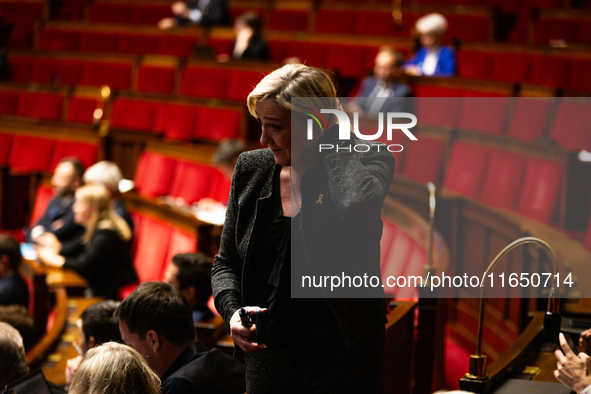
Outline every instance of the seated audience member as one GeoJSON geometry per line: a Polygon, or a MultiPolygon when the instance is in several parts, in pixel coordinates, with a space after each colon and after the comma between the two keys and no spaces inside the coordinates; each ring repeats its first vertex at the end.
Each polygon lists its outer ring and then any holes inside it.
{"type": "Polygon", "coordinates": [[[37,223],[35,227],[31,230],[30,239],[41,242],[42,233],[52,233],[62,243],[75,242],[83,231],[83,228],[74,222],[72,207],[74,203],[74,194],[77,188],[82,185],[82,178],[84,171],[82,164],[75,158],[65,158],[60,161],[55,170],[51,180],[56,196],[50,202],[43,217],[37,223]]]}
{"type": "MultiPolygon", "coordinates": [[[[232,59],[240,59],[265,61],[269,60],[268,46],[261,36],[261,22],[259,16],[254,12],[247,12],[235,18],[234,29],[236,36],[231,54],[232,59]]],[[[222,62],[230,60],[228,55],[219,55],[218,60],[222,62]]]]}
{"type": "MultiPolygon", "coordinates": [[[[0,322],[0,394],[6,394],[5,386],[18,379],[27,375],[29,371],[25,357],[25,351],[22,338],[16,329],[4,322],[0,322]]],[[[64,393],[64,390],[52,383],[48,382],[50,389],[53,394],[64,393]]]]}
{"type": "Polygon", "coordinates": [[[200,342],[195,342],[195,332],[191,310],[188,303],[174,287],[162,282],[145,282],[138,286],[121,304],[115,313],[115,317],[119,319],[119,326],[123,340],[142,355],[150,367],[158,374],[162,381],[161,394],[186,393],[245,393],[245,371],[241,363],[216,349],[209,350],[200,342]]]}
{"type": "Polygon", "coordinates": [[[71,383],[73,376],[83,359],[83,355],[90,349],[107,342],[116,342],[123,343],[118,326],[118,322],[113,319],[113,315],[120,303],[111,300],[107,300],[89,306],[81,315],[77,322],[80,340],[80,348],[82,354],[67,361],[67,365],[65,374],[67,386],[71,383]]]}
{"type": "Polygon", "coordinates": [[[404,110],[405,104],[404,99],[394,99],[396,98],[411,97],[411,92],[409,86],[399,80],[403,72],[401,68],[403,60],[402,55],[390,47],[386,46],[381,48],[375,59],[374,72],[374,76],[365,78],[362,82],[357,97],[383,98],[380,100],[366,100],[350,101],[347,106],[347,110],[358,112],[367,115],[373,115],[379,112],[400,112],[404,110]]]}
{"type": "Polygon", "coordinates": [[[22,259],[19,242],[9,235],[0,235],[0,305],[7,305],[18,304],[28,308],[29,304],[29,291],[27,286],[23,279],[18,272],[22,259]]]}
{"type": "Polygon", "coordinates": [[[421,75],[443,77],[456,75],[455,58],[453,49],[447,46],[442,45],[442,38],[448,26],[447,21],[443,15],[435,13],[431,13],[420,18],[416,22],[415,27],[418,34],[421,47],[413,57],[404,63],[405,71],[413,75],[421,75]]]}
{"type": "Polygon", "coordinates": [[[229,23],[229,15],[227,5],[225,0],[191,0],[186,2],[182,1],[177,1],[172,4],[171,8],[172,12],[175,16],[174,18],[164,18],[158,23],[158,27],[165,30],[177,26],[183,26],[199,24],[204,26],[219,25],[225,25],[229,23]]]}
{"type": "Polygon", "coordinates": [[[89,167],[84,174],[83,179],[85,184],[101,184],[105,186],[109,192],[112,200],[111,203],[115,211],[120,217],[124,219],[133,233],[134,227],[133,221],[120,198],[119,187],[119,183],[123,178],[121,171],[116,164],[110,161],[101,161],[89,167]]]}
{"type": "Polygon", "coordinates": [[[238,157],[242,153],[248,149],[242,140],[234,139],[223,139],[219,144],[213,156],[212,160],[213,164],[217,166],[227,178],[231,180],[238,157]]]}
{"type": "Polygon", "coordinates": [[[0,322],[4,322],[9,324],[17,330],[21,336],[25,349],[27,349],[33,344],[33,340],[35,336],[35,332],[34,319],[29,313],[28,309],[21,305],[7,305],[5,306],[0,306],[0,322]]]}
{"type": "Polygon", "coordinates": [[[192,310],[193,321],[198,322],[211,319],[214,315],[207,305],[209,299],[212,295],[211,281],[212,257],[208,256],[203,253],[182,253],[174,256],[165,273],[165,282],[175,287],[188,302],[192,310]]]}
{"type": "Polygon", "coordinates": [[[74,377],[68,393],[73,394],[100,394],[107,393],[130,394],[159,394],[160,380],[137,352],[128,346],[113,342],[109,342],[89,350],[74,377]]]}
{"type": "Polygon", "coordinates": [[[591,375],[587,374],[590,368],[591,359],[586,353],[582,352],[577,355],[571,350],[562,333],[559,336],[560,346],[564,352],[564,354],[560,349],[555,351],[555,355],[558,359],[557,368],[554,372],[554,376],[567,387],[577,394],[591,394],[591,375]]]}
{"type": "Polygon", "coordinates": [[[106,188],[101,185],[88,185],[80,188],[76,191],[76,201],[73,208],[75,221],[85,228],[85,233],[78,243],[60,251],[47,247],[38,247],[37,251],[40,261],[50,266],[72,269],[80,274],[88,281],[90,293],[94,296],[115,299],[117,295],[118,288],[128,283],[137,282],[137,277],[130,254],[128,242],[131,236],[131,232],[125,221],[115,213],[110,204],[110,197],[106,188]]]}

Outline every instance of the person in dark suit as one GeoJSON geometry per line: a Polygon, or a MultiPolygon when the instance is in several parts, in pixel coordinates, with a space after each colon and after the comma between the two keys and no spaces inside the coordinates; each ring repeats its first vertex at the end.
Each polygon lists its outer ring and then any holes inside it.
{"type": "Polygon", "coordinates": [[[411,96],[411,91],[409,86],[399,80],[403,72],[401,68],[403,61],[402,55],[389,46],[385,46],[380,49],[375,59],[374,72],[373,77],[368,77],[363,80],[356,96],[361,97],[374,98],[371,100],[351,100],[347,105],[347,109],[352,112],[357,112],[363,115],[374,115],[380,112],[406,112],[408,100],[402,99],[411,96]]]}
{"type": "Polygon", "coordinates": [[[235,59],[254,60],[265,61],[269,60],[268,46],[266,42],[261,36],[261,22],[259,16],[254,12],[246,12],[235,19],[234,26],[234,30],[236,34],[236,39],[234,42],[231,57],[235,59]]]}
{"type": "Polygon", "coordinates": [[[241,394],[245,392],[244,368],[241,363],[216,349],[209,350],[200,342],[196,342],[195,333],[191,310],[187,301],[173,286],[162,282],[145,282],[136,288],[121,304],[115,313],[115,318],[119,320],[119,326],[122,337],[126,344],[138,351],[162,381],[161,394],[191,393],[230,394],[241,394]]]}
{"type": "Polygon", "coordinates": [[[84,235],[76,244],[69,247],[63,247],[59,250],[46,246],[40,246],[36,248],[40,262],[50,266],[75,270],[88,281],[90,293],[94,296],[116,300],[118,288],[128,283],[137,282],[137,277],[130,254],[128,242],[131,236],[131,232],[125,221],[115,213],[110,204],[111,199],[108,190],[102,185],[86,185],[76,190],[76,200],[73,208],[75,221],[86,229],[84,235]]]}
{"type": "Polygon", "coordinates": [[[421,75],[439,77],[451,77],[455,75],[456,70],[454,50],[451,47],[442,45],[442,38],[448,26],[447,21],[442,14],[432,13],[419,18],[416,23],[415,28],[418,34],[421,47],[414,56],[404,63],[404,68],[406,72],[412,75],[421,75]]]}
{"type": "Polygon", "coordinates": [[[328,109],[344,115],[336,97],[336,90],[330,78],[321,70],[299,64],[289,64],[266,76],[249,95],[247,103],[250,113],[260,121],[262,128],[260,143],[269,148],[245,152],[240,156],[235,170],[219,252],[214,261],[212,280],[215,303],[239,352],[245,351],[248,393],[336,392],[377,392],[385,340],[386,306],[382,287],[370,290],[369,298],[355,298],[347,292],[337,292],[345,298],[331,298],[330,288],[312,290],[312,298],[291,298],[296,284],[306,276],[338,274],[354,275],[362,271],[379,278],[379,245],[382,229],[380,212],[394,172],[394,157],[385,149],[362,153],[352,152],[352,145],[361,141],[350,137],[348,122],[342,124],[347,139],[341,139],[341,124],[328,115],[324,127],[306,131],[306,113],[328,109]],[[256,315],[257,307],[261,308],[260,323],[250,326],[244,326],[240,312],[243,308],[251,315],[256,315]],[[309,156],[309,152],[318,152],[319,143],[339,146],[340,152],[309,156]],[[296,104],[293,97],[303,98],[304,103],[296,104]],[[311,135],[313,140],[303,140],[311,135]]]}
{"type": "Polygon", "coordinates": [[[29,305],[29,291],[27,286],[23,279],[19,274],[18,270],[21,263],[22,258],[18,241],[9,235],[0,235],[0,305],[21,305],[28,309],[29,305]]]}
{"type": "Polygon", "coordinates": [[[186,2],[182,1],[177,1],[172,4],[171,8],[172,12],[175,16],[174,18],[164,18],[158,23],[158,27],[164,30],[177,26],[185,26],[198,24],[203,26],[220,25],[227,25],[230,21],[227,5],[225,0],[191,0],[186,2]]]}
{"type": "Polygon", "coordinates": [[[77,158],[64,158],[57,165],[51,180],[56,197],[51,200],[43,216],[37,223],[30,233],[30,239],[36,242],[43,243],[44,233],[53,235],[62,243],[69,243],[74,242],[80,237],[84,230],[81,226],[74,222],[74,217],[72,209],[74,202],[74,194],[77,188],[82,185],[82,177],[84,172],[84,168],[77,158]]]}

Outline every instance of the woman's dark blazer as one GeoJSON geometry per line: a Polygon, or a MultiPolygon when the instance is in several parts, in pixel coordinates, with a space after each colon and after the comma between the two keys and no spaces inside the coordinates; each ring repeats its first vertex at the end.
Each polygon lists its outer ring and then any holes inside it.
{"type": "MultiPolygon", "coordinates": [[[[325,268],[343,261],[342,272],[351,276],[363,273],[380,277],[380,242],[382,230],[381,209],[394,174],[394,156],[382,145],[379,153],[376,149],[366,153],[348,152],[343,150],[327,155],[322,166],[306,171],[301,183],[302,203],[301,217],[304,246],[311,268],[315,275],[334,274],[334,269],[328,273],[325,268]],[[317,203],[322,193],[322,203],[317,203]]],[[[273,175],[282,168],[276,164],[271,149],[262,149],[243,153],[239,158],[234,173],[219,253],[215,258],[212,274],[213,293],[217,309],[224,319],[229,332],[229,321],[236,310],[242,306],[254,306],[251,302],[253,291],[250,287],[252,271],[252,246],[258,233],[257,227],[272,210],[273,175]]],[[[386,310],[383,290],[381,286],[374,292],[375,298],[350,299],[342,298],[330,298],[330,289],[324,291],[329,306],[339,326],[343,338],[348,345],[354,345],[360,333],[384,328],[386,310]]],[[[339,142],[343,146],[366,142],[356,139],[339,142]]],[[[295,311],[300,316],[305,316],[305,311],[295,311]]]]}

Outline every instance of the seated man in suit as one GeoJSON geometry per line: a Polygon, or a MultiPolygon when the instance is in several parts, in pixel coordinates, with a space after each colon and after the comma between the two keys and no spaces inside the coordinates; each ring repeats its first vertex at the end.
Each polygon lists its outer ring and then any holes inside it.
{"type": "Polygon", "coordinates": [[[77,323],[80,340],[80,349],[82,354],[67,361],[67,365],[65,373],[66,379],[66,384],[69,386],[76,371],[83,360],[84,356],[88,350],[100,345],[111,341],[123,343],[118,327],[118,323],[113,319],[113,315],[120,303],[112,300],[107,300],[89,306],[81,315],[77,323]]]}
{"type": "Polygon", "coordinates": [[[27,285],[19,274],[18,270],[21,263],[22,258],[18,241],[12,237],[7,235],[0,235],[0,305],[13,305],[17,304],[28,308],[29,304],[29,293],[27,285]]]}
{"type": "Polygon", "coordinates": [[[63,158],[57,166],[51,180],[54,190],[56,196],[50,201],[48,206],[44,215],[37,223],[30,233],[30,238],[35,242],[43,243],[44,233],[51,233],[63,244],[67,244],[77,241],[83,234],[84,228],[74,222],[74,217],[72,209],[75,200],[74,195],[76,189],[82,185],[82,177],[84,172],[84,168],[77,158],[63,158]]]}
{"type": "Polygon", "coordinates": [[[219,25],[225,25],[230,23],[229,15],[226,0],[191,0],[186,2],[182,1],[177,1],[172,4],[171,8],[172,12],[175,16],[174,18],[164,18],[158,24],[159,28],[165,30],[177,26],[184,26],[194,24],[199,24],[204,26],[219,25]]]}
{"type": "Polygon", "coordinates": [[[207,305],[208,301],[212,294],[211,281],[212,257],[208,256],[203,253],[182,253],[174,256],[165,273],[165,282],[175,287],[187,300],[192,310],[193,321],[198,322],[211,319],[214,315],[207,305]]]}
{"type": "Polygon", "coordinates": [[[380,112],[406,112],[405,100],[401,98],[412,96],[409,86],[400,81],[402,73],[401,67],[403,60],[402,55],[389,46],[383,46],[379,51],[375,59],[374,72],[374,76],[365,78],[362,82],[361,86],[356,96],[361,97],[375,98],[375,100],[356,100],[350,101],[347,105],[347,110],[354,112],[358,112],[363,115],[374,115],[380,112]]]}
{"type": "Polygon", "coordinates": [[[210,350],[195,338],[195,332],[191,310],[187,301],[173,286],[162,282],[144,282],[123,301],[115,313],[115,318],[119,320],[119,327],[123,341],[142,355],[148,364],[159,376],[162,382],[161,394],[186,393],[210,393],[241,394],[246,391],[244,367],[241,363],[216,349],[210,350]]]}

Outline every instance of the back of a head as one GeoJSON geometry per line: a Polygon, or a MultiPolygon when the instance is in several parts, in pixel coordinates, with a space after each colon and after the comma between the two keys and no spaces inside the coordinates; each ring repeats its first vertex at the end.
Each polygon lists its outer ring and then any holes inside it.
{"type": "Polygon", "coordinates": [[[23,341],[18,331],[7,323],[0,322],[0,387],[4,387],[7,384],[29,373],[25,358],[25,350],[23,345],[23,341]]]}
{"type": "Polygon", "coordinates": [[[73,168],[73,179],[82,179],[84,172],[84,166],[77,157],[65,157],[60,160],[58,164],[67,163],[71,164],[73,168]]]}
{"type": "Polygon", "coordinates": [[[13,237],[9,235],[2,234],[0,237],[0,256],[4,255],[7,256],[10,266],[12,270],[16,271],[21,263],[22,257],[19,244],[17,240],[13,237]]]}
{"type": "Polygon", "coordinates": [[[118,166],[114,163],[110,161],[100,161],[89,167],[84,174],[83,179],[85,183],[101,184],[108,188],[112,193],[117,191],[119,182],[122,180],[123,176],[118,166]]]}
{"type": "Polygon", "coordinates": [[[212,161],[214,164],[223,165],[233,165],[237,157],[243,152],[247,149],[246,144],[242,140],[234,139],[223,139],[219,144],[213,156],[212,161]]]}
{"type": "Polygon", "coordinates": [[[34,318],[29,313],[28,309],[22,305],[5,305],[0,307],[0,322],[4,322],[9,324],[17,330],[21,336],[26,350],[32,344],[35,334],[34,318]]]}
{"type": "Polygon", "coordinates": [[[160,380],[143,359],[140,354],[128,346],[113,342],[109,342],[89,350],[76,372],[69,390],[69,394],[98,394],[107,393],[130,394],[159,394],[160,380]]]}
{"type": "Polygon", "coordinates": [[[400,52],[396,51],[393,47],[389,46],[382,46],[379,50],[378,55],[376,56],[376,60],[378,56],[387,56],[392,59],[392,62],[395,67],[401,67],[404,61],[404,58],[400,52]]]}
{"type": "MultiPolygon", "coordinates": [[[[335,108],[335,104],[336,90],[335,86],[327,74],[322,70],[300,64],[288,64],[276,70],[264,77],[249,95],[247,99],[247,106],[252,116],[258,118],[256,111],[256,103],[267,99],[272,99],[280,109],[289,112],[292,110],[291,99],[295,97],[310,98],[315,98],[322,103],[321,108],[335,108]],[[318,98],[327,98],[323,100],[318,98]]],[[[303,113],[303,109],[293,109],[303,113]]]]}
{"type": "Polygon", "coordinates": [[[415,24],[415,28],[419,34],[430,34],[443,35],[446,31],[448,27],[448,23],[446,18],[442,15],[438,13],[432,13],[423,16],[417,20],[415,24]]]}
{"type": "Polygon", "coordinates": [[[118,323],[113,317],[115,311],[121,303],[110,300],[106,300],[89,306],[81,315],[82,324],[82,328],[87,344],[90,337],[94,337],[96,345],[112,341],[122,343],[121,335],[119,330],[118,323]]]}
{"type": "Polygon", "coordinates": [[[130,333],[137,334],[143,341],[148,331],[153,330],[172,344],[179,347],[186,347],[195,341],[195,331],[190,307],[186,299],[172,286],[163,282],[146,282],[141,284],[125,299],[121,303],[113,316],[126,325],[130,333]]]}
{"type": "Polygon", "coordinates": [[[197,307],[204,307],[212,294],[211,280],[212,258],[203,253],[186,253],[178,254],[173,257],[172,263],[179,268],[177,279],[179,283],[179,287],[181,291],[186,289],[191,286],[196,289],[197,307]]]}

